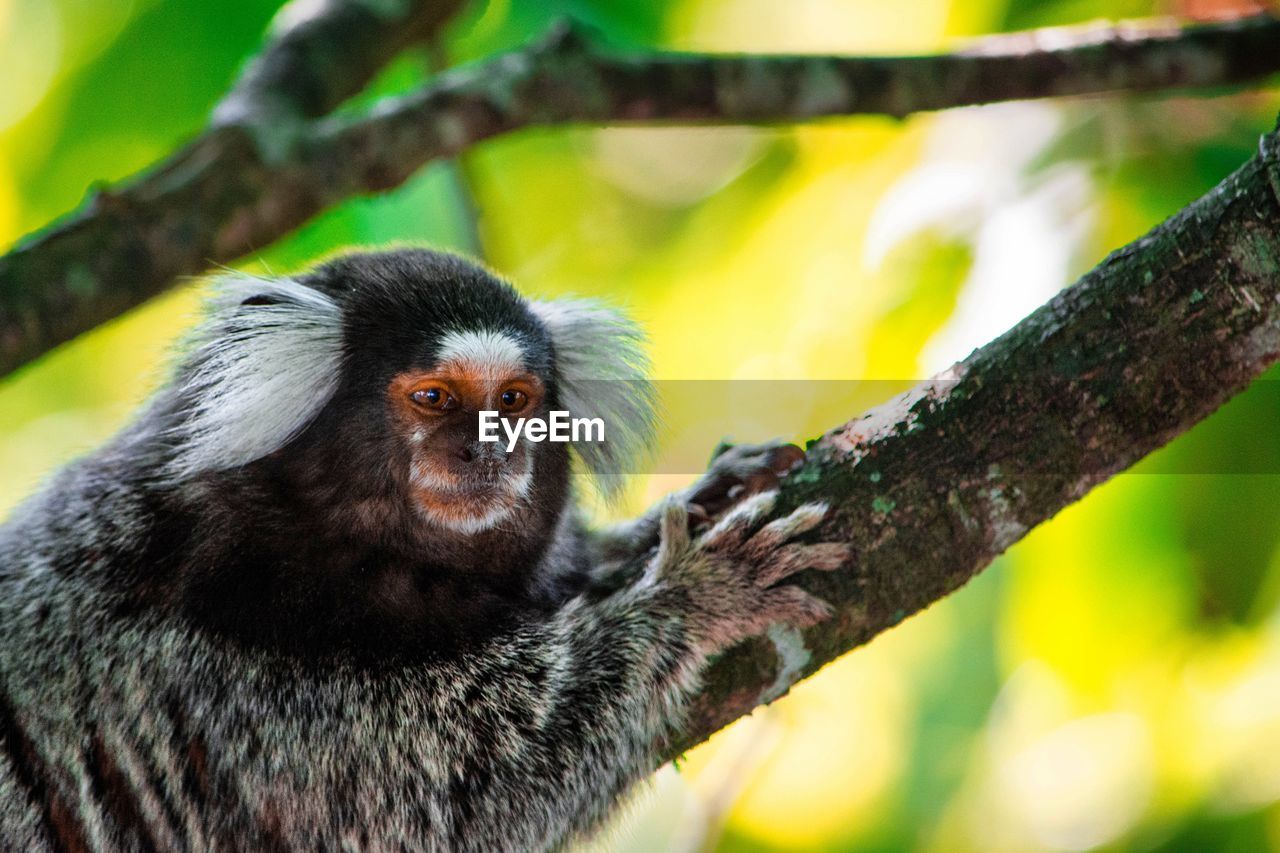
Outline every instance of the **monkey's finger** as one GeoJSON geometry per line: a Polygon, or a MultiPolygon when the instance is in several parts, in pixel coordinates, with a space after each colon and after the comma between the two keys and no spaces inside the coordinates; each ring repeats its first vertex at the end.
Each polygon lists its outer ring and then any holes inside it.
{"type": "Polygon", "coordinates": [[[689,527],[691,531],[710,524],[711,516],[701,504],[691,502],[686,505],[689,521],[689,527]]]}
{"type": "Polygon", "coordinates": [[[748,480],[742,480],[734,476],[727,475],[715,484],[715,491],[707,490],[695,496],[695,502],[705,508],[710,518],[717,518],[749,496],[760,493],[773,491],[778,488],[778,477],[766,471],[763,476],[752,475],[748,480]]]}
{"type": "Polygon", "coordinates": [[[758,521],[772,511],[776,503],[778,494],[775,490],[751,496],[731,509],[699,540],[699,548],[716,549],[741,544],[747,537],[758,521]]]}
{"type": "Polygon", "coordinates": [[[723,498],[731,487],[740,483],[741,479],[723,466],[715,465],[696,482],[690,492],[689,501],[705,504],[710,500],[723,498]]]}
{"type": "Polygon", "coordinates": [[[780,623],[800,628],[810,627],[827,620],[834,614],[834,608],[827,602],[794,585],[787,585],[766,590],[762,593],[756,614],[761,632],[771,625],[780,623]]]}
{"type": "Polygon", "coordinates": [[[842,543],[822,543],[813,545],[793,545],[775,552],[774,558],[762,566],[755,580],[758,587],[769,587],[799,572],[809,569],[824,571],[833,571],[848,563],[852,555],[851,547],[842,543]]]}
{"type": "Polygon", "coordinates": [[[788,473],[805,460],[806,456],[805,451],[796,445],[788,443],[772,448],[768,455],[768,466],[772,471],[781,476],[788,473]]]}
{"type": "Polygon", "coordinates": [[[779,475],[771,469],[762,469],[752,472],[744,477],[742,484],[744,494],[746,495],[775,490],[779,487],[779,475]]]}
{"type": "Polygon", "coordinates": [[[668,499],[662,507],[659,522],[659,549],[648,566],[646,574],[660,576],[669,567],[675,565],[688,550],[690,543],[688,512],[683,502],[676,499],[668,499]]]}
{"type": "Polygon", "coordinates": [[[689,495],[688,502],[692,505],[701,506],[707,513],[709,518],[718,516],[735,502],[732,490],[741,488],[741,483],[739,479],[727,475],[709,478],[689,495]]]}
{"type": "Polygon", "coordinates": [[[812,502],[800,506],[785,517],[769,522],[752,537],[750,545],[753,552],[764,555],[797,536],[813,529],[821,523],[828,513],[828,504],[821,502],[812,502]]]}

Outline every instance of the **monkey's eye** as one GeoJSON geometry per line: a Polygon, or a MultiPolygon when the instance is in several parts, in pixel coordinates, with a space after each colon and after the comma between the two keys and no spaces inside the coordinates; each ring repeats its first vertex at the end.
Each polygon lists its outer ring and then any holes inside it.
{"type": "Polygon", "coordinates": [[[517,411],[523,409],[528,401],[528,397],[524,392],[514,389],[510,389],[501,394],[500,401],[501,406],[504,411],[517,411]]]}
{"type": "Polygon", "coordinates": [[[420,389],[411,393],[410,398],[420,406],[430,409],[443,411],[456,408],[458,401],[442,388],[432,387],[425,389],[420,389]]]}

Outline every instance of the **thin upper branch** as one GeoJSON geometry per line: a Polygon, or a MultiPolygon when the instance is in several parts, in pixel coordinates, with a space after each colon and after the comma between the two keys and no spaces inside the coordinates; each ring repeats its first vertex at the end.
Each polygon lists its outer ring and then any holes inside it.
{"type": "Polygon", "coordinates": [[[836,618],[805,633],[782,631],[740,647],[715,664],[692,714],[685,739],[671,747],[668,757],[704,739],[723,725],[782,694],[791,684],[960,586],[1031,529],[1210,414],[1280,358],[1280,131],[1263,137],[1260,153],[1203,198],[1145,236],[1119,251],[1012,329],[944,374],[823,436],[810,450],[804,467],[784,481],[783,507],[824,499],[834,507],[825,536],[852,543],[856,556],[849,570],[806,578],[806,586],[838,607],[836,618]]]}
{"type": "Polygon", "coordinates": [[[429,41],[462,6],[462,0],[409,0],[401,3],[355,2],[351,0],[314,0],[287,4],[273,22],[263,50],[248,63],[235,83],[214,110],[212,125],[265,125],[274,122],[314,118],[326,115],[345,100],[361,91],[386,63],[409,46],[429,41]]]}
{"type": "Polygon", "coordinates": [[[573,123],[664,122],[770,123],[869,113],[903,116],[917,111],[1016,99],[1092,93],[1220,86],[1255,81],[1280,69],[1280,21],[1266,16],[1188,28],[1093,28],[996,37],[954,54],[903,57],[743,56],[652,53],[622,56],[596,50],[581,36],[565,29],[538,43],[441,76],[429,86],[354,118],[315,118],[357,89],[403,41],[395,23],[331,0],[318,18],[284,26],[261,60],[250,65],[206,132],[167,160],[120,188],[97,194],[84,208],[0,258],[0,376],[160,292],[179,276],[195,274],[267,246],[321,211],[353,195],[393,188],[433,158],[451,155],[481,140],[522,127],[573,123]],[[354,54],[341,62],[331,58],[350,27],[354,54]]]}

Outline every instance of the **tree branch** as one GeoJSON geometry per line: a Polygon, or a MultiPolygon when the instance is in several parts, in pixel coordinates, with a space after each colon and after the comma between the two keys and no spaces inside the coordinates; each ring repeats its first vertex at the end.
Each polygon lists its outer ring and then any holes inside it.
{"type": "Polygon", "coordinates": [[[97,190],[80,210],[27,238],[0,260],[0,376],[72,338],[146,301],[180,278],[235,259],[274,241],[306,219],[270,210],[288,196],[257,184],[273,180],[313,121],[365,88],[374,75],[404,48],[432,38],[464,0],[410,0],[397,4],[350,0],[321,0],[287,4],[273,23],[264,46],[217,105],[205,132],[162,162],[119,188],[97,190]],[[237,217],[256,208],[262,234],[235,234],[237,217]],[[219,232],[230,229],[232,246],[219,232]]]}
{"type": "Polygon", "coordinates": [[[398,4],[341,0],[320,0],[287,5],[272,24],[264,50],[245,67],[238,80],[214,110],[212,125],[264,126],[268,123],[320,117],[329,113],[346,99],[360,92],[387,62],[408,47],[429,40],[462,7],[462,0],[411,0],[398,4]]]}
{"type": "Polygon", "coordinates": [[[392,19],[331,0],[314,19],[283,28],[224,101],[207,131],[165,162],[117,189],[101,192],[63,222],[30,237],[0,260],[0,376],[157,294],[180,276],[195,274],[269,245],[327,207],[356,194],[386,190],[399,184],[426,162],[519,127],[596,122],[675,122],[766,123],[870,113],[904,116],[913,112],[1016,99],[1108,92],[1220,86],[1257,80],[1280,69],[1280,20],[1265,16],[1182,29],[1099,28],[998,37],[953,54],[902,57],[742,56],[675,54],[613,55],[594,49],[583,36],[564,30],[536,44],[441,76],[429,86],[354,118],[316,118],[365,84],[377,66],[411,37],[395,22],[418,18],[430,3],[409,4],[408,18],[392,19]],[[331,52],[351,32],[352,56],[335,62],[331,52]]]}
{"type": "Polygon", "coordinates": [[[959,587],[1027,532],[1099,484],[1196,424],[1280,358],[1280,130],[1263,137],[1259,154],[1204,197],[1138,241],[1122,249],[1012,329],[944,374],[823,436],[810,450],[804,467],[784,481],[781,511],[808,500],[826,500],[834,507],[825,536],[854,545],[854,566],[832,575],[806,576],[806,586],[838,607],[836,618],[803,634],[786,630],[745,644],[717,661],[692,712],[686,736],[666,753],[671,758],[839,656],[959,587]]]}

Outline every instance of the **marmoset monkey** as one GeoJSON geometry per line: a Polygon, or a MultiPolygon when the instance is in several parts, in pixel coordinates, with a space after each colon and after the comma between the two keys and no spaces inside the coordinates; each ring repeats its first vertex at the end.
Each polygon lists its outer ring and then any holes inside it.
{"type": "Polygon", "coordinates": [[[843,545],[793,543],[822,520],[824,507],[810,504],[766,524],[774,491],[736,498],[735,482],[771,482],[794,456],[777,446],[731,450],[696,487],[608,535],[586,533],[570,498],[571,455],[600,476],[617,475],[650,439],[652,415],[636,328],[614,312],[583,302],[533,303],[484,270],[453,256],[419,250],[347,255],[294,279],[230,278],[222,283],[172,379],[132,423],[102,449],[64,468],[0,529],[0,845],[9,850],[541,849],[558,847],[597,824],[627,787],[650,772],[709,656],[778,622],[809,626],[827,616],[828,606],[784,580],[804,568],[835,569],[846,557],[843,545]],[[521,441],[513,448],[476,441],[478,410],[516,417],[561,410],[604,418],[607,440],[587,445],[521,441]],[[614,562],[621,567],[611,591],[591,580],[614,562]],[[689,511],[718,506],[709,522],[690,527],[689,511]]]}

